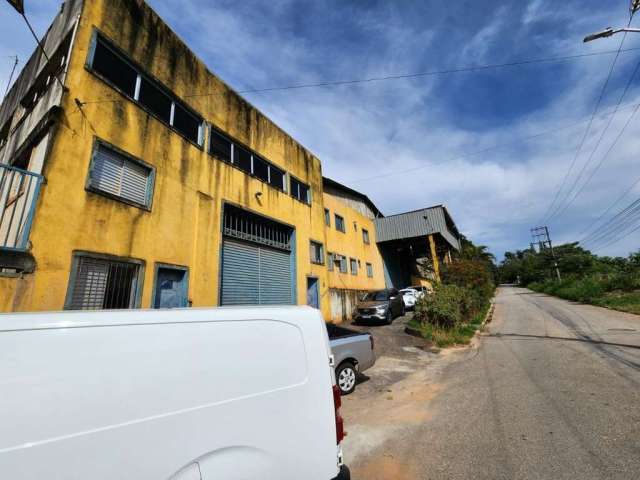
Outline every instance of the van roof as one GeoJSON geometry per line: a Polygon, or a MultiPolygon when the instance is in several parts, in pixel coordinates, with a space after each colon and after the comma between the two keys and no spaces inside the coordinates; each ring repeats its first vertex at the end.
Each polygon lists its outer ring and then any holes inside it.
{"type": "Polygon", "coordinates": [[[48,329],[80,328],[154,324],[189,323],[198,323],[216,321],[267,320],[276,320],[299,323],[301,316],[307,320],[312,313],[320,317],[319,310],[306,306],[297,306],[283,305],[281,306],[249,306],[181,308],[171,309],[138,309],[86,311],[24,312],[4,314],[0,314],[0,333],[12,331],[48,329]]]}

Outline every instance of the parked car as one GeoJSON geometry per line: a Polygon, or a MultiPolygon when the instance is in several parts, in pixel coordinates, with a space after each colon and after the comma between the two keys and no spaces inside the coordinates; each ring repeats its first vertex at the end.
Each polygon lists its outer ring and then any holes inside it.
{"type": "Polygon", "coordinates": [[[356,321],[369,320],[376,320],[385,322],[389,324],[398,316],[404,315],[405,309],[402,297],[396,289],[384,289],[382,290],[374,291],[367,293],[357,305],[356,312],[356,321]]]}
{"type": "Polygon", "coordinates": [[[345,395],[352,393],[355,389],[359,372],[363,372],[373,366],[375,362],[374,343],[372,335],[368,333],[363,333],[343,327],[332,324],[327,324],[327,328],[330,340],[330,344],[334,359],[336,382],[342,394],[345,395]]]}
{"type": "Polygon", "coordinates": [[[417,301],[417,297],[418,293],[415,289],[411,288],[400,289],[399,292],[402,297],[404,303],[405,309],[413,309],[417,301]]]}
{"type": "Polygon", "coordinates": [[[415,290],[416,294],[416,299],[419,299],[426,295],[433,293],[433,289],[430,287],[419,285],[415,286],[410,286],[405,288],[415,290]]]}
{"type": "Polygon", "coordinates": [[[341,465],[341,442],[345,433],[339,410],[341,399],[330,362],[331,352],[324,320],[317,310],[307,307],[229,308],[8,314],[0,315],[0,378],[3,386],[0,401],[0,477],[13,480],[70,479],[202,480],[277,479],[349,479],[348,469],[341,465]]]}

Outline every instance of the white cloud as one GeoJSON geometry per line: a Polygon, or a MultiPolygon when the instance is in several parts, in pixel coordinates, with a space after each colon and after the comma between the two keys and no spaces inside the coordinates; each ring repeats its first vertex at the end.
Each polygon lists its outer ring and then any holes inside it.
{"type": "MultiPolygon", "coordinates": [[[[611,55],[566,62],[559,79],[543,77],[552,63],[487,72],[370,83],[360,85],[246,95],[248,99],[322,159],[324,173],[368,194],[386,214],[445,202],[461,230],[476,242],[489,245],[495,252],[527,247],[529,229],[542,217],[572,159],[586,124],[564,127],[588,120],[612,59],[611,55]],[[494,89],[477,93],[491,98],[486,125],[478,111],[471,112],[481,119],[478,128],[470,128],[460,112],[468,106],[446,101],[486,78],[510,79],[494,89]],[[509,107],[507,99],[527,98],[537,78],[545,82],[544,98],[503,122],[489,123],[489,118],[509,107]],[[470,156],[460,155],[504,144],[501,148],[470,156]],[[554,132],[525,142],[517,139],[548,131],[554,132]],[[388,172],[394,174],[382,179],[355,182],[388,172]],[[418,167],[406,175],[399,172],[418,167]]],[[[411,11],[386,4],[362,9],[350,17],[350,3],[341,4],[340,10],[324,1],[325,10],[306,22],[289,17],[292,11],[306,11],[309,7],[293,0],[281,0],[264,4],[183,0],[178,10],[171,0],[150,0],[151,4],[211,68],[237,90],[431,70],[454,66],[583,53],[616,49],[620,37],[584,45],[581,40],[585,34],[624,21],[625,12],[593,3],[532,0],[514,16],[515,7],[488,1],[477,5],[478,11],[488,12],[484,24],[472,18],[449,19],[448,9],[437,11],[423,21],[412,22],[411,11]],[[314,32],[304,30],[312,24],[314,32]]],[[[589,186],[562,218],[550,225],[556,242],[577,240],[581,231],[640,174],[638,128],[634,122],[589,186]]],[[[602,109],[609,109],[615,103],[637,58],[637,52],[623,53],[602,109]]],[[[31,50],[28,38],[10,21],[0,21],[4,30],[0,38],[0,54],[31,50]]],[[[598,161],[621,127],[630,110],[620,111],[594,159],[598,161]]],[[[637,234],[602,253],[623,254],[638,247],[637,234]]],[[[577,165],[580,169],[604,123],[598,118],[577,165]]],[[[639,90],[634,85],[623,102],[640,102],[639,90]]],[[[640,186],[620,206],[627,204],[640,193],[640,186]]],[[[629,36],[626,47],[638,45],[638,39],[629,36]]],[[[0,75],[7,72],[0,60],[0,75]]]]}

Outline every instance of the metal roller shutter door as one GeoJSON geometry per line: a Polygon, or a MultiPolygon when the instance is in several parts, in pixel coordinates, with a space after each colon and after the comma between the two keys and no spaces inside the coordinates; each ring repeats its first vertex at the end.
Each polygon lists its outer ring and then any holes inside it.
{"type": "Polygon", "coordinates": [[[292,304],[290,253],[256,244],[225,238],[223,242],[222,265],[221,305],[259,305],[292,304]]]}

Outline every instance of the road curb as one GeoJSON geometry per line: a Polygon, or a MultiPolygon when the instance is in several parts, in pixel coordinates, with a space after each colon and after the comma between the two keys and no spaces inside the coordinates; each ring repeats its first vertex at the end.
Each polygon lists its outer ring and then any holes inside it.
{"type": "Polygon", "coordinates": [[[493,319],[494,312],[495,308],[495,304],[491,301],[490,307],[481,325],[480,329],[482,329],[486,324],[491,322],[493,319]]]}

